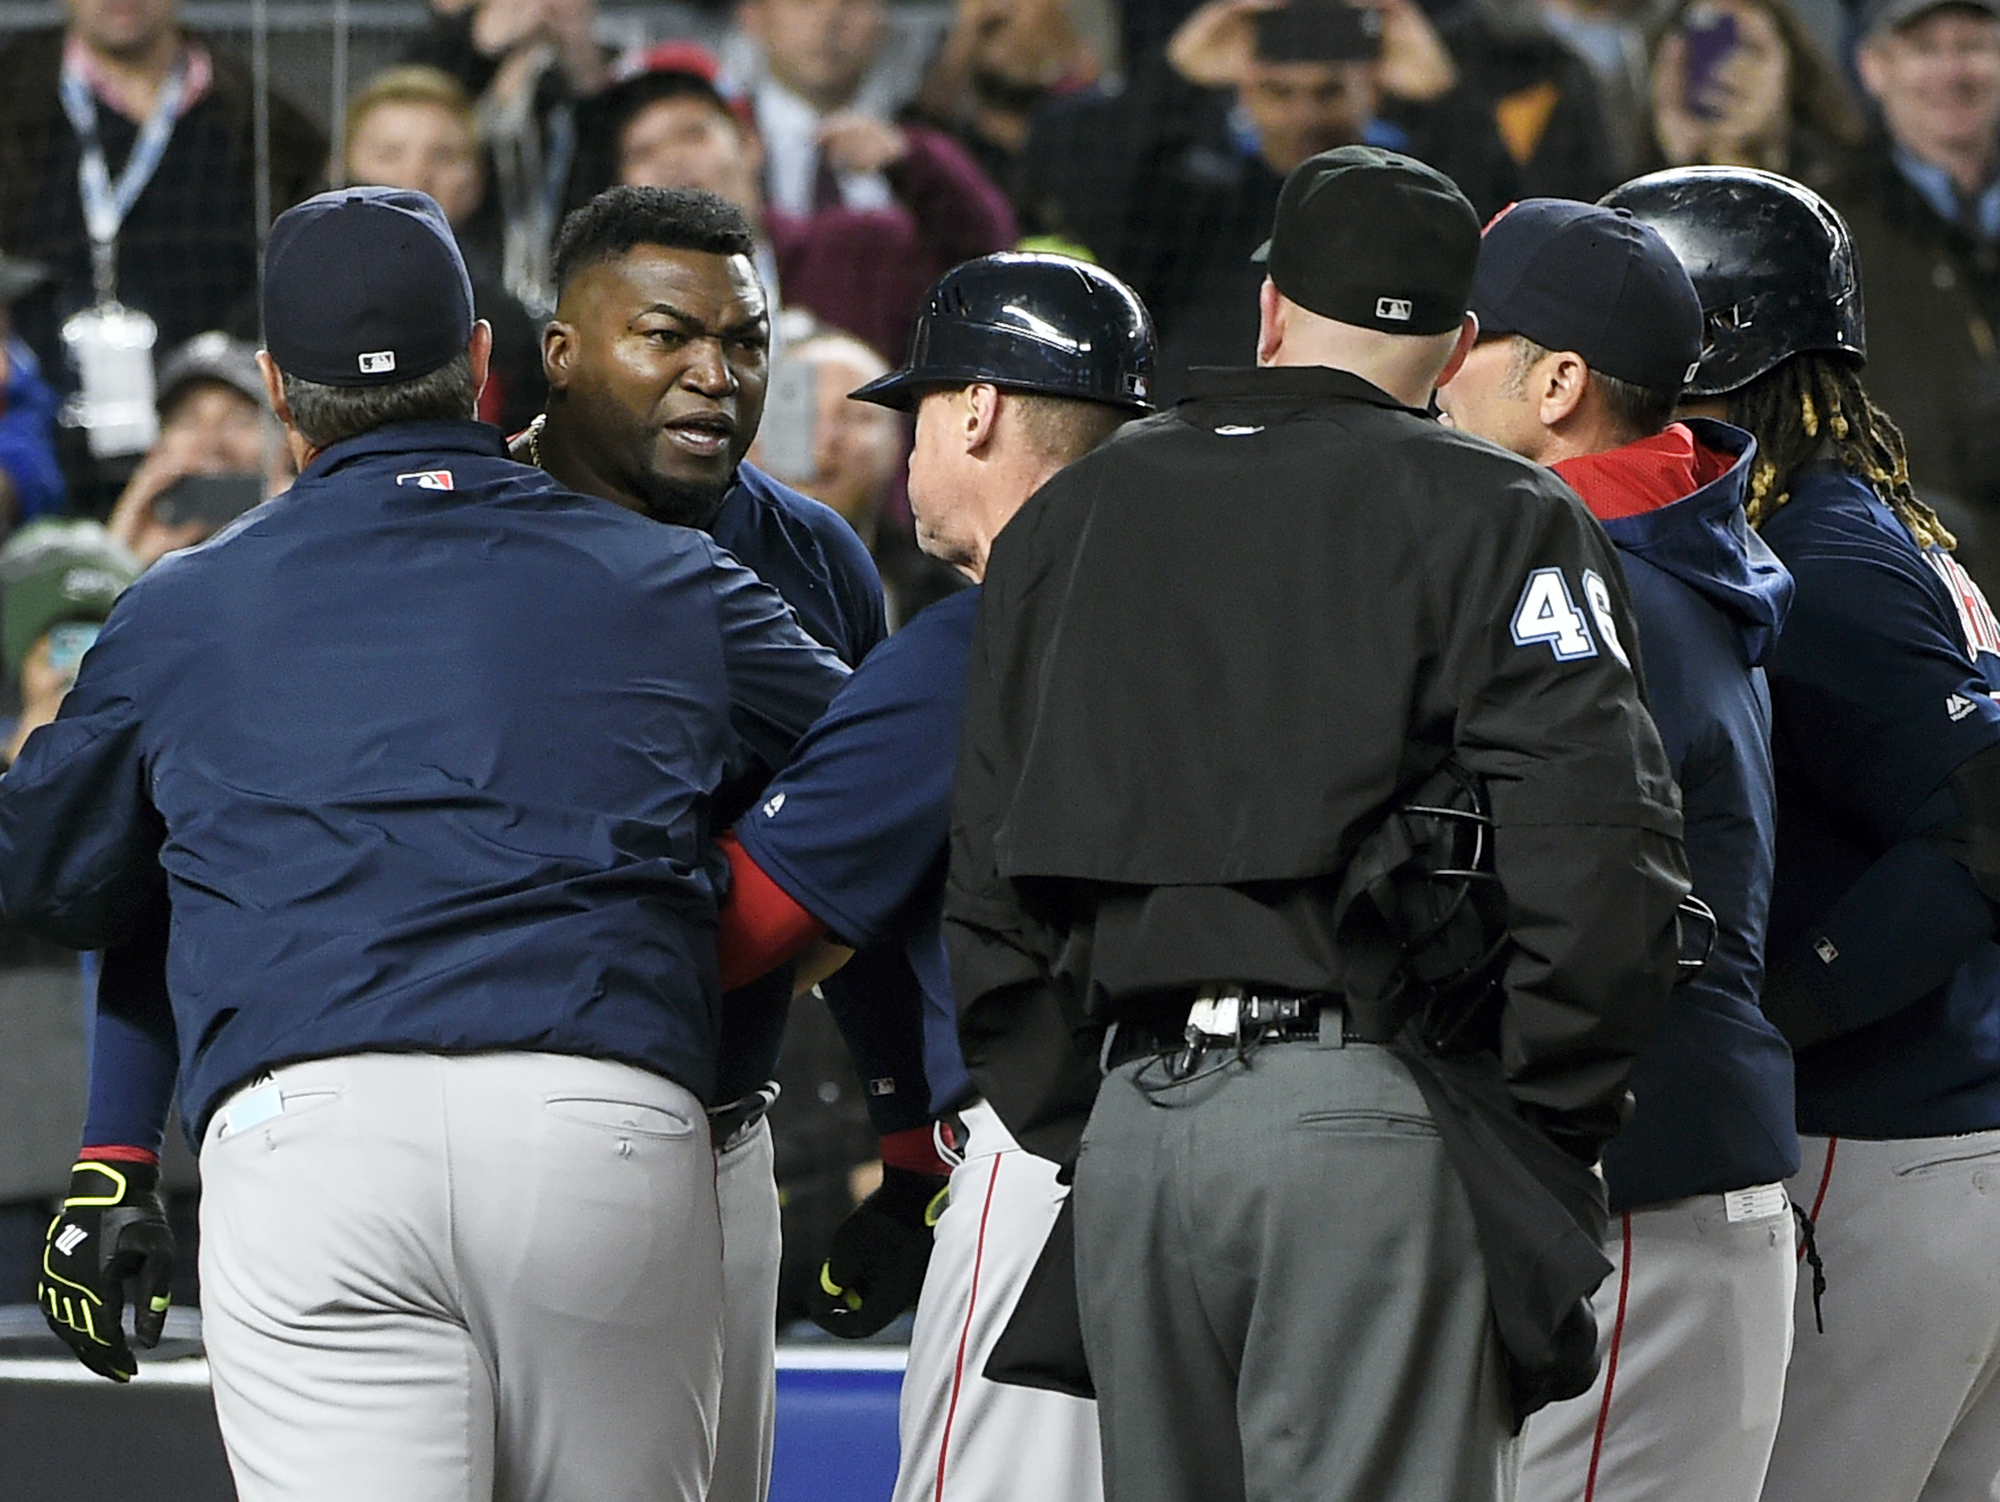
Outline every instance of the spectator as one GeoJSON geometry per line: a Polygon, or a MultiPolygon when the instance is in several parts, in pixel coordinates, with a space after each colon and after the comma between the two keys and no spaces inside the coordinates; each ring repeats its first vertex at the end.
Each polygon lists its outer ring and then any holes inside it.
{"type": "Polygon", "coordinates": [[[1515,0],[1466,0],[1439,18],[1439,30],[1467,87],[1487,101],[1498,134],[1518,168],[1520,197],[1564,197],[1592,201],[1629,175],[1630,158],[1619,154],[1619,136],[1608,121],[1604,88],[1593,68],[1547,20],[1541,7],[1515,0]]]}
{"type": "Polygon", "coordinates": [[[821,331],[786,348],[784,363],[810,370],[812,407],[809,422],[776,410],[767,396],[766,419],[750,461],[842,515],[867,547],[883,580],[892,630],[926,606],[965,586],[961,575],[918,550],[898,485],[908,447],[901,419],[886,407],[848,400],[848,393],[889,372],[889,363],[861,341],[836,331],[821,331]],[[806,442],[770,442],[783,426],[802,429],[806,442]]]}
{"type": "Polygon", "coordinates": [[[441,4],[434,1],[432,24],[405,53],[405,62],[432,66],[453,76],[475,100],[493,162],[501,256],[499,280],[533,314],[545,313],[554,303],[548,256],[575,160],[579,105],[597,94],[608,80],[608,54],[595,38],[596,0],[482,0],[441,4]]]}
{"type": "Polygon", "coordinates": [[[109,532],[147,568],[167,552],[205,541],[240,510],[289,484],[291,474],[264,391],[252,347],[216,330],[195,337],[172,354],[161,368],[158,402],[159,436],[132,474],[109,519],[109,532]],[[234,477],[243,483],[234,490],[199,498],[177,484],[190,476],[234,477]]]}
{"type": "MultiPolygon", "coordinates": [[[[382,71],[348,103],[339,175],[345,182],[406,188],[427,193],[442,207],[464,252],[468,233],[487,195],[472,102],[459,82],[442,71],[419,64],[382,71]]],[[[477,313],[494,327],[494,350],[488,380],[479,397],[479,417],[512,433],[522,430],[541,408],[546,390],[541,361],[539,327],[520,302],[499,283],[490,257],[481,262],[467,254],[477,313]]]]}
{"type": "Polygon", "coordinates": [[[958,262],[1012,245],[1017,232],[1005,199],[949,139],[931,130],[852,115],[842,127],[852,148],[883,168],[897,196],[878,208],[854,208],[836,204],[802,215],[765,202],[761,186],[763,143],[746,112],[731,103],[714,56],[686,43],[669,43],[646,56],[654,63],[605,96],[603,129],[611,144],[617,182],[629,186],[696,187],[715,192],[742,207],[757,231],[759,271],[776,300],[859,337],[885,357],[901,355],[917,305],[932,280],[958,262]]]}
{"type": "Polygon", "coordinates": [[[1099,61],[1079,31],[1068,0],[959,0],[951,27],[928,68],[914,105],[918,116],[951,134],[984,173],[1006,191],[1027,233],[1040,233],[1024,181],[1026,149],[1033,110],[1043,99],[1073,94],[1098,80],[1099,61]]]}
{"type": "Polygon", "coordinates": [[[1370,143],[1404,151],[1452,175],[1480,213],[1488,216],[1518,195],[1518,173],[1484,100],[1462,85],[1451,55],[1413,0],[1390,0],[1365,8],[1334,0],[1208,0],[1176,32],[1166,55],[1141,66],[1115,101],[1049,113],[1031,147],[1054,222],[1137,288],[1157,322],[1162,401],[1172,401],[1191,366],[1248,364],[1254,352],[1256,293],[1263,272],[1249,257],[1268,235],[1284,176],[1312,155],[1345,144],[1370,143]]]}
{"type": "Polygon", "coordinates": [[[1861,118],[1841,79],[1787,0],[1680,0],[1660,41],[1652,71],[1652,134],[1646,168],[1704,164],[1759,167],[1825,190],[1845,167],[1864,134],[1861,118]]]}
{"type": "Polygon", "coordinates": [[[42,373],[36,356],[11,328],[10,309],[16,298],[46,280],[46,270],[38,265],[0,255],[0,538],[18,523],[58,509],[63,499],[64,485],[55,450],[56,395],[42,373]]]}
{"type": "Polygon", "coordinates": [[[1989,594],[2000,586],[2000,365],[1995,362],[1995,330],[2000,328],[2000,5],[1993,0],[1876,0],[1863,14],[1856,64],[1863,86],[1880,111],[1880,128],[1829,197],[1852,229],[1870,327],[1869,391],[1904,432],[1910,480],[1959,538],[1958,559],[1989,594]]]}
{"type": "MultiPolygon", "coordinates": [[[[72,386],[61,330],[71,317],[110,297],[149,316],[157,330],[157,349],[169,349],[207,328],[254,329],[258,235],[253,130],[255,86],[248,68],[181,28],[175,0],[68,0],[68,26],[23,34],[0,50],[0,243],[47,265],[51,279],[16,305],[16,327],[60,390],[72,386]],[[88,169],[93,160],[103,166],[111,186],[93,190],[86,183],[106,181],[88,169]],[[86,229],[85,195],[97,206],[86,229]]],[[[325,168],[326,140],[299,110],[274,93],[269,96],[269,204],[273,214],[311,192],[325,168]]],[[[64,453],[75,489],[71,507],[101,512],[123,477],[99,462],[144,447],[143,430],[129,447],[97,444],[90,455],[64,453]]]]}
{"type": "MultiPolygon", "coordinates": [[[[76,955],[0,921],[0,1143],[0,1305],[32,1303],[42,1239],[68,1185],[68,1165],[84,1110],[85,1005],[76,955]]],[[[0,729],[0,765],[10,763],[31,730],[53,719],[83,654],[119,593],[138,573],[137,563],[95,522],[43,522],[23,529],[0,552],[0,638],[7,677],[19,690],[23,709],[15,723],[0,729]]]]}
{"type": "Polygon", "coordinates": [[[738,11],[738,29],[756,48],[757,73],[751,92],[757,126],[767,149],[765,187],[769,201],[786,212],[801,215],[836,204],[853,209],[884,208],[894,197],[878,148],[880,133],[867,128],[890,120],[914,91],[916,79],[898,66],[886,0],[744,0],[738,11]]]}
{"type": "Polygon", "coordinates": [[[1653,45],[1652,29],[1663,7],[1652,0],[1490,0],[1495,6],[1533,9],[1540,22],[1587,62],[1599,88],[1610,150],[1622,178],[1636,172],[1646,155],[1649,132],[1648,106],[1653,45]]]}

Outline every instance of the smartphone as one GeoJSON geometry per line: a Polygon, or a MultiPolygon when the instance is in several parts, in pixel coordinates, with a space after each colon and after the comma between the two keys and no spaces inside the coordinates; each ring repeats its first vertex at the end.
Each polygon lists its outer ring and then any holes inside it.
{"type": "Polygon", "coordinates": [[[48,668],[66,682],[73,683],[83,656],[95,642],[102,628],[95,622],[64,622],[51,627],[47,634],[46,656],[48,668]]]}
{"type": "Polygon", "coordinates": [[[168,527],[198,521],[218,529],[265,499],[265,478],[262,474],[229,472],[186,475],[176,481],[154,501],[153,511],[157,520],[168,527]]]}
{"type": "Polygon", "coordinates": [[[1720,70],[1738,44],[1738,21],[1733,12],[1697,9],[1690,12],[1682,28],[1685,56],[1682,102],[1685,109],[1702,118],[1714,118],[1720,111],[1710,98],[1720,70]]]}
{"type": "Polygon", "coordinates": [[[816,438],[818,395],[818,364],[781,358],[773,362],[768,376],[764,409],[759,431],[759,450],[763,467],[779,479],[795,484],[812,480],[816,472],[816,438]]]}

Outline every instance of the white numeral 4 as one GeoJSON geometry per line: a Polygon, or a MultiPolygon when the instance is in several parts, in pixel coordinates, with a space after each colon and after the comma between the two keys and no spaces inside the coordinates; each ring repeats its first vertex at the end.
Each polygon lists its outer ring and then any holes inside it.
{"type": "Polygon", "coordinates": [[[1597,648],[1584,615],[1578,610],[1562,571],[1554,567],[1539,568],[1530,575],[1511,622],[1513,641],[1521,647],[1546,642],[1558,660],[1571,661],[1595,656],[1597,648]]]}

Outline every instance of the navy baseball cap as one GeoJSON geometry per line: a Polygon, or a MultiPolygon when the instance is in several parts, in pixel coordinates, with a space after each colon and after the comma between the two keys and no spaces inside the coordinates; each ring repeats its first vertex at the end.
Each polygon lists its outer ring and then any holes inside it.
{"type": "Polygon", "coordinates": [[[266,348],[280,371],[328,387],[356,387],[407,381],[435,371],[467,349],[475,319],[469,276],[452,231],[438,203],[419,191],[359,185],[316,195],[284,213],[274,222],[266,249],[262,301],[266,348]]]}
{"type": "Polygon", "coordinates": [[[1691,377],[1702,350],[1703,320],[1699,298],[1685,269],[1659,232],[1626,212],[1558,198],[1520,200],[1493,218],[1483,234],[1470,302],[1483,335],[1516,334],[1550,350],[1573,351],[1594,371],[1650,390],[1679,392],[1691,377]]]}
{"type": "Polygon", "coordinates": [[[1289,174],[1279,196],[1271,238],[1253,254],[1253,260],[1267,262],[1270,279],[1285,298],[1322,317],[1391,334],[1434,335],[1458,328],[1480,251],[1479,218],[1451,178],[1414,159],[1376,146],[1340,146],[1308,159],[1289,174]]]}

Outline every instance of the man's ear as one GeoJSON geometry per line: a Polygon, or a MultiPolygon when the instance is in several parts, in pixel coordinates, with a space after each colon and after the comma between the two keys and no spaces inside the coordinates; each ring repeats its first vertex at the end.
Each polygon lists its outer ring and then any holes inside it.
{"type": "Polygon", "coordinates": [[[1002,394],[994,385],[981,382],[966,387],[960,395],[962,406],[958,414],[960,432],[966,452],[975,453],[984,449],[991,443],[1002,403],[1002,394]]]}
{"type": "Polygon", "coordinates": [[[1283,342],[1285,334],[1285,312],[1283,299],[1268,276],[1259,287],[1259,327],[1256,359],[1259,365],[1269,365],[1283,342]]]}
{"type": "Polygon", "coordinates": [[[1531,393],[1537,399],[1539,420],[1543,427],[1555,427],[1575,413],[1582,403],[1590,378],[1589,368],[1579,355],[1565,351],[1541,362],[1540,389],[1531,393]]]}
{"type": "Polygon", "coordinates": [[[1463,316],[1457,338],[1444,365],[1433,383],[1434,389],[1448,384],[1458,372],[1478,340],[1479,326],[1476,315],[1468,311],[1463,316]]]}
{"type": "Polygon", "coordinates": [[[285,398],[281,373],[265,349],[256,352],[256,360],[268,402],[273,413],[284,426],[290,427],[293,422],[293,415],[285,398]]]}
{"type": "Polygon", "coordinates": [[[577,343],[574,327],[561,321],[551,321],[542,332],[542,354],[545,378],[551,390],[565,390],[575,358],[577,343]]]}

